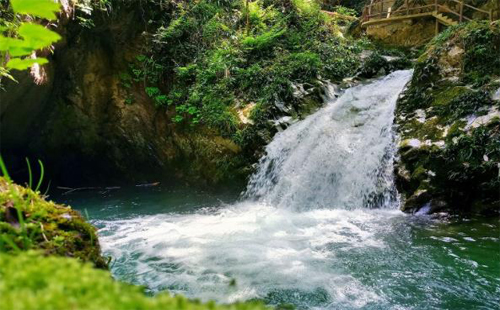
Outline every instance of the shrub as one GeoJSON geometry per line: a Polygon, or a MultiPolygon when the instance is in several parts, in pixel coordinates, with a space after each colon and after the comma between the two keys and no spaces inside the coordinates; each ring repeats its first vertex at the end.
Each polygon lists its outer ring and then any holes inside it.
{"type": "Polygon", "coordinates": [[[260,35],[256,36],[249,36],[244,38],[241,43],[246,49],[253,53],[262,53],[267,49],[275,45],[276,40],[282,36],[285,33],[286,29],[277,27],[275,27],[264,33],[260,35]]]}

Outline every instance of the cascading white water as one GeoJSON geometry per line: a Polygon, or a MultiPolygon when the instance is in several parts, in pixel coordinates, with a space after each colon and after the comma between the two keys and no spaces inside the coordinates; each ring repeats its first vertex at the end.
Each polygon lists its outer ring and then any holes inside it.
{"type": "Polygon", "coordinates": [[[349,209],[365,207],[378,207],[390,204],[395,198],[392,178],[393,156],[394,152],[392,127],[396,100],[411,76],[411,71],[399,71],[370,84],[357,86],[347,90],[338,100],[332,99],[327,106],[311,116],[278,134],[266,148],[267,155],[260,161],[258,172],[251,177],[246,195],[263,201],[279,208],[307,209],[328,208],[344,208],[349,209]]]}
{"type": "Polygon", "coordinates": [[[364,279],[351,259],[369,261],[370,257],[384,252],[386,231],[390,231],[402,215],[396,209],[370,210],[371,207],[387,205],[394,201],[392,178],[393,137],[391,131],[395,104],[398,96],[412,75],[411,71],[399,71],[371,83],[349,89],[337,100],[332,100],[322,109],[278,134],[267,148],[267,155],[261,160],[258,170],[249,183],[246,200],[237,204],[182,213],[165,213],[118,220],[98,221],[104,253],[117,258],[112,272],[120,278],[145,285],[156,291],[164,289],[205,300],[214,299],[220,302],[230,302],[252,298],[263,298],[272,303],[292,302],[303,307],[341,308],[345,309],[362,307],[374,302],[383,306],[389,302],[379,290],[364,279]]]}

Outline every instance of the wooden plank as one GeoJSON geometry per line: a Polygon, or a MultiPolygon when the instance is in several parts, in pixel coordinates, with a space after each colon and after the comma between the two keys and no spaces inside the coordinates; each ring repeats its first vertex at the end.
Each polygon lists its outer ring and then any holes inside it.
{"type": "Polygon", "coordinates": [[[488,14],[489,12],[478,8],[473,6],[466,3],[464,3],[464,6],[468,7],[479,12],[483,13],[488,14]]]}
{"type": "MultiPolygon", "coordinates": [[[[464,15],[464,7],[472,9],[485,15],[485,19],[493,20],[494,10],[486,11],[468,4],[463,0],[448,0],[446,1],[459,4],[459,13],[439,3],[441,0],[435,0],[433,4],[414,7],[410,9],[410,2],[413,0],[405,0],[404,7],[394,10],[390,8],[386,11],[384,9],[384,3],[393,3],[395,0],[383,0],[375,2],[372,0],[370,4],[365,7],[369,13],[365,17],[365,22],[361,24],[364,27],[376,24],[421,17],[433,15],[433,13],[441,10],[455,15],[459,18],[459,22],[472,20],[472,19],[464,15]],[[409,12],[416,10],[423,10],[431,7],[434,8],[434,12],[428,12],[413,14],[409,12]],[[373,8],[375,12],[371,13],[373,8]]],[[[500,7],[496,10],[500,11],[500,7]]],[[[484,18],[476,18],[480,20],[484,18]]],[[[497,3],[500,5],[500,1],[497,3]]]]}
{"type": "Polygon", "coordinates": [[[365,27],[378,24],[387,23],[391,22],[404,20],[409,19],[418,18],[428,16],[432,16],[434,12],[428,12],[424,13],[421,13],[395,17],[382,19],[378,19],[372,20],[362,23],[361,27],[365,27]]]}
{"type": "Polygon", "coordinates": [[[446,12],[451,13],[457,16],[458,17],[460,17],[460,14],[454,11],[447,7],[443,6],[440,5],[439,8],[446,12]]]}
{"type": "Polygon", "coordinates": [[[464,0],[461,0],[460,7],[460,11],[459,20],[460,24],[463,20],[463,12],[464,0]]]}

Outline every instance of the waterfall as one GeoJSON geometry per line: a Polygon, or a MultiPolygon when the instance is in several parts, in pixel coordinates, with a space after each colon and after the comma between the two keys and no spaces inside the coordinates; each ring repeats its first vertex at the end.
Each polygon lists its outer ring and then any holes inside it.
{"type": "MultiPolygon", "coordinates": [[[[378,80],[346,90],[338,100],[331,99],[322,109],[278,134],[266,149],[267,154],[261,161],[248,186],[245,200],[235,204],[206,206],[204,201],[197,209],[186,207],[179,208],[165,200],[136,203],[126,208],[136,213],[144,203],[148,210],[155,205],[164,211],[157,214],[148,213],[130,218],[114,218],[115,213],[111,211],[112,219],[93,222],[100,228],[100,240],[105,254],[116,258],[112,270],[116,277],[147,286],[153,291],[169,290],[173,294],[181,293],[191,298],[229,302],[258,298],[271,304],[292,303],[300,309],[356,309],[378,305],[375,309],[388,309],[391,299],[376,286],[384,282],[391,293],[395,288],[384,280],[393,278],[385,275],[374,287],[366,278],[365,266],[379,262],[383,266],[375,270],[386,270],[385,259],[401,258],[406,254],[393,251],[386,241],[401,234],[399,223],[404,216],[395,208],[369,209],[373,207],[394,206],[394,192],[392,178],[392,162],[394,154],[394,139],[392,129],[396,99],[411,76],[411,71],[399,71],[378,80]]],[[[104,210],[114,210],[106,205],[104,210]]],[[[407,249],[405,244],[398,248],[407,249]]]]}
{"type": "Polygon", "coordinates": [[[382,207],[392,205],[396,197],[393,182],[393,158],[395,152],[393,130],[394,111],[398,96],[411,77],[412,71],[397,71],[370,84],[361,85],[348,89],[339,99],[331,98],[326,106],[304,120],[293,125],[286,130],[277,134],[272,142],[266,147],[266,155],[260,161],[257,172],[251,177],[245,196],[280,208],[305,209],[332,208],[342,208],[346,209],[382,207]]]}

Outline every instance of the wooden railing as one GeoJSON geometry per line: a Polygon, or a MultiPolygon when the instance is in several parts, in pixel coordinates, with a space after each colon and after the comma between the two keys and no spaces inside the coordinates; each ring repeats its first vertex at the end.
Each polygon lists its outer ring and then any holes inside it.
{"type": "Polygon", "coordinates": [[[366,22],[375,20],[394,19],[394,18],[401,19],[406,16],[410,18],[428,15],[435,13],[442,13],[451,15],[455,22],[469,21],[473,19],[488,20],[492,21],[499,18],[500,8],[487,11],[468,4],[463,0],[433,0],[433,4],[430,0],[427,4],[420,5],[411,0],[398,1],[396,0],[376,0],[365,6],[362,17],[363,22],[366,22]],[[468,16],[466,14],[473,14],[468,16]]]}

